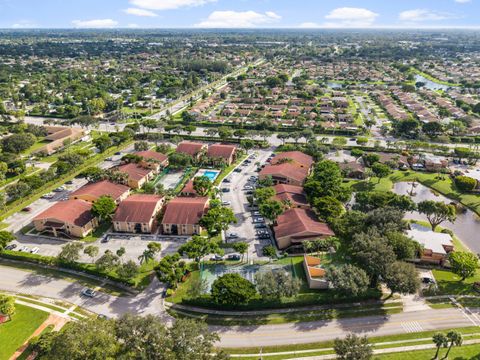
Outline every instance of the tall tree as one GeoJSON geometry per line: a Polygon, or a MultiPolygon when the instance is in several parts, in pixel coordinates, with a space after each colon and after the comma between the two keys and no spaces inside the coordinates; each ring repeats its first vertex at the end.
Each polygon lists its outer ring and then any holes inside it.
{"type": "Polygon", "coordinates": [[[238,222],[231,208],[226,207],[222,206],[218,206],[209,209],[207,213],[200,219],[200,225],[204,227],[207,231],[210,236],[215,236],[228,229],[229,225],[238,222]]]}
{"type": "Polygon", "coordinates": [[[438,355],[441,347],[445,347],[445,349],[448,345],[448,338],[442,333],[437,333],[433,335],[432,340],[436,347],[436,352],[434,358],[434,360],[438,359],[438,355]]]}
{"type": "Polygon", "coordinates": [[[387,267],[387,271],[383,277],[386,284],[392,293],[397,292],[403,294],[413,294],[417,292],[420,286],[420,282],[417,271],[414,265],[399,261],[396,261],[387,267]]]}
{"type": "Polygon", "coordinates": [[[255,286],[250,282],[236,273],[228,273],[217,278],[212,284],[211,291],[212,299],[216,302],[220,304],[232,305],[245,304],[249,302],[256,294],[255,286]]]}
{"type": "Polygon", "coordinates": [[[80,251],[83,249],[84,245],[80,242],[69,242],[61,248],[61,250],[57,257],[60,261],[72,263],[79,260],[80,258],[80,251]]]}
{"type": "Polygon", "coordinates": [[[274,299],[278,300],[284,297],[291,297],[296,295],[300,288],[300,281],[292,276],[291,274],[284,271],[279,271],[275,272],[260,272],[255,275],[255,283],[258,291],[264,299],[274,299]]]}
{"type": "Polygon", "coordinates": [[[83,252],[87,255],[93,260],[99,253],[99,249],[98,246],[92,245],[86,246],[83,252]]]}
{"type": "Polygon", "coordinates": [[[101,196],[94,202],[92,206],[91,211],[93,215],[98,217],[101,221],[106,220],[111,218],[115,211],[117,206],[115,202],[111,196],[101,196]]]}
{"type": "Polygon", "coordinates": [[[474,276],[476,271],[478,267],[478,258],[473,253],[469,252],[458,251],[454,251],[449,254],[449,261],[451,266],[452,272],[461,277],[461,281],[463,281],[467,278],[474,276]]]}
{"type": "Polygon", "coordinates": [[[193,179],[193,188],[198,195],[201,196],[207,196],[212,188],[213,184],[207,176],[198,176],[193,179]]]}
{"type": "Polygon", "coordinates": [[[344,339],[335,338],[334,345],[334,350],[339,360],[368,360],[372,358],[373,352],[372,348],[368,341],[367,337],[360,337],[350,332],[344,339]]]}
{"type": "Polygon", "coordinates": [[[432,231],[435,231],[436,227],[445,221],[455,222],[456,216],[456,210],[454,206],[449,204],[446,204],[442,202],[437,202],[430,200],[426,200],[418,203],[418,211],[426,216],[432,228],[432,231]]]}
{"type": "Polygon", "coordinates": [[[446,335],[447,338],[449,342],[450,343],[447,351],[444,357],[444,359],[447,359],[450,352],[453,346],[461,346],[463,342],[463,338],[461,333],[457,331],[449,331],[446,335]]]}
{"type": "Polygon", "coordinates": [[[220,254],[223,250],[219,246],[217,242],[202,236],[198,236],[194,235],[191,240],[182,245],[178,250],[179,254],[185,255],[190,259],[192,259],[198,262],[205,256],[212,254],[220,254]]]}
{"type": "Polygon", "coordinates": [[[336,291],[347,296],[356,297],[365,293],[368,289],[370,280],[366,272],[362,269],[356,266],[349,264],[338,267],[333,266],[327,269],[326,277],[336,291]]]}

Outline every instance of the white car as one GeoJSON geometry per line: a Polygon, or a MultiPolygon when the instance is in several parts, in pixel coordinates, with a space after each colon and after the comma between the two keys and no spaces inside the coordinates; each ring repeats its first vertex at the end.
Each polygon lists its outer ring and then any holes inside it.
{"type": "Polygon", "coordinates": [[[232,232],[228,234],[227,237],[230,238],[238,238],[238,234],[234,232],[232,232]]]}
{"type": "Polygon", "coordinates": [[[32,248],[30,252],[33,254],[34,254],[38,253],[39,249],[38,247],[33,247],[35,248],[32,248]]]}
{"type": "Polygon", "coordinates": [[[29,252],[29,248],[27,246],[23,246],[21,247],[20,247],[18,251],[25,252],[29,252]]]}
{"type": "Polygon", "coordinates": [[[232,204],[231,203],[230,201],[222,201],[222,205],[224,206],[228,206],[232,204]]]}

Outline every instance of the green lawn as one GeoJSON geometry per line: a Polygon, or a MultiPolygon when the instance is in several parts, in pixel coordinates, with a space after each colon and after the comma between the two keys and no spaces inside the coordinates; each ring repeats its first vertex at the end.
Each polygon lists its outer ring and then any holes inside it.
{"type": "Polygon", "coordinates": [[[0,360],[8,360],[13,354],[32,334],[48,317],[48,313],[22,305],[16,303],[16,313],[12,316],[12,320],[6,323],[0,325],[0,360]]]}
{"type": "Polygon", "coordinates": [[[112,225],[110,221],[107,221],[100,223],[98,227],[91,233],[87,236],[82,239],[82,241],[89,243],[89,242],[93,242],[97,240],[101,237],[102,237],[104,233],[108,231],[111,226],[112,225]]]}
{"type": "Polygon", "coordinates": [[[437,282],[438,290],[433,294],[438,295],[480,295],[480,294],[473,289],[473,283],[480,281],[480,270],[477,269],[475,276],[467,279],[463,281],[460,281],[460,277],[451,272],[452,271],[433,269],[432,272],[437,282]]]}
{"type": "MultiPolygon", "coordinates": [[[[385,360],[431,360],[435,353],[436,349],[429,349],[431,350],[412,351],[379,355],[374,356],[374,359],[385,360]]],[[[480,359],[480,343],[475,345],[471,345],[459,347],[452,348],[452,349],[449,355],[449,359],[461,360],[474,359],[480,359]]],[[[446,352],[446,349],[441,349],[439,356],[441,360],[446,352]]]]}

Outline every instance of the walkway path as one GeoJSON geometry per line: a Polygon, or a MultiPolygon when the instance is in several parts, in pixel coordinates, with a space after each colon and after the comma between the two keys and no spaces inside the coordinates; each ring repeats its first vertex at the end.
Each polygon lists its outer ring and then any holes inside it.
{"type": "MultiPolygon", "coordinates": [[[[49,317],[41,324],[25,342],[21,347],[17,349],[15,353],[11,356],[9,360],[15,360],[25,351],[28,346],[29,341],[34,337],[39,336],[48,326],[53,325],[53,331],[59,331],[68,321],[68,319],[62,316],[57,315],[53,313],[50,313],[49,317]]],[[[18,301],[16,302],[29,306],[37,308],[35,305],[18,301]]]]}

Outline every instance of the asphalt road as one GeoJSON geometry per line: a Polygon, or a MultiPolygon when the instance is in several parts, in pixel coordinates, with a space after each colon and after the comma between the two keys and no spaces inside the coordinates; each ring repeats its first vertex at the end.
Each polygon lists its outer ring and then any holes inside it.
{"type": "MultiPolygon", "coordinates": [[[[351,332],[369,336],[377,336],[397,334],[471,326],[480,326],[479,312],[469,313],[456,308],[410,311],[392,315],[387,318],[380,316],[361,317],[309,322],[254,326],[210,326],[211,330],[220,333],[219,347],[241,347],[268,346],[286,344],[297,344],[331,340],[337,337],[341,337],[351,332]]],[[[162,317],[167,323],[172,319],[165,313],[161,296],[164,286],[155,278],[147,289],[138,295],[117,297],[100,292],[93,298],[87,298],[80,294],[83,288],[81,284],[42,275],[36,273],[0,265],[0,290],[65,300],[97,313],[112,317],[117,317],[129,312],[141,315],[153,314],[162,317]]]]}
{"type": "Polygon", "coordinates": [[[7,291],[40,296],[64,300],[82,307],[99,314],[103,314],[109,317],[117,317],[129,312],[141,315],[153,314],[160,316],[165,316],[163,305],[163,300],[161,296],[164,289],[163,285],[155,278],[146,290],[135,296],[113,296],[99,291],[94,298],[89,298],[81,295],[84,286],[76,282],[72,282],[31,272],[0,265],[0,289],[7,291]]]}
{"type": "Polygon", "coordinates": [[[211,326],[211,330],[218,332],[221,339],[218,346],[225,347],[253,347],[308,343],[331,340],[338,337],[342,337],[351,332],[361,335],[374,336],[381,336],[452,328],[479,325],[479,321],[463,313],[458,309],[451,309],[426,310],[422,311],[408,312],[392,315],[387,320],[382,316],[359,317],[325,321],[319,321],[303,323],[293,323],[274,325],[235,327],[211,326]]]}

